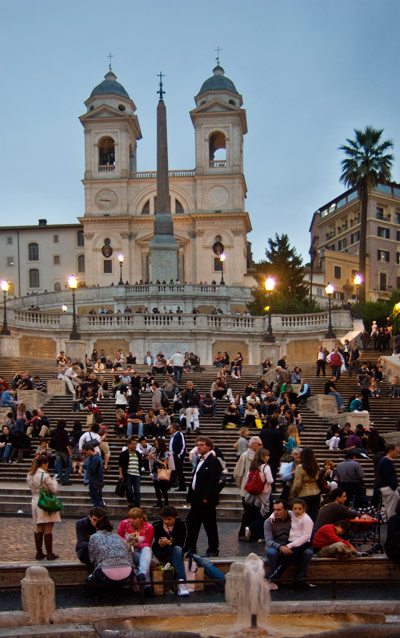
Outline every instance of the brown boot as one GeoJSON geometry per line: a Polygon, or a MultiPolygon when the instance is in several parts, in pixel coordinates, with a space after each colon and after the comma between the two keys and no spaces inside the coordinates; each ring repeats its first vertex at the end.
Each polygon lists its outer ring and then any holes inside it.
{"type": "Polygon", "coordinates": [[[44,533],[42,532],[37,532],[34,534],[35,538],[36,553],[35,558],[37,560],[41,560],[45,559],[45,555],[42,550],[43,537],[44,533]]]}
{"type": "Polygon", "coordinates": [[[46,557],[47,560],[54,560],[58,558],[59,556],[54,554],[52,550],[52,542],[53,538],[52,533],[46,533],[48,534],[44,534],[44,541],[47,554],[46,557]]]}

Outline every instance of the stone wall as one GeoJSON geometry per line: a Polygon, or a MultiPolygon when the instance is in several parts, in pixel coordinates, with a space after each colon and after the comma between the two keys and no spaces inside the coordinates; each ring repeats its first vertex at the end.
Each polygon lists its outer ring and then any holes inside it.
{"type": "Polygon", "coordinates": [[[316,339],[311,339],[309,340],[294,340],[289,342],[286,347],[286,352],[289,364],[295,364],[299,362],[315,361],[318,348],[320,344],[320,340],[316,339]]]}
{"type": "Polygon", "coordinates": [[[56,341],[48,337],[22,336],[19,342],[19,357],[27,357],[49,359],[56,359],[57,353],[56,341]]]}
{"type": "Polygon", "coordinates": [[[249,363],[249,358],[248,345],[244,341],[238,340],[238,341],[231,339],[221,339],[214,342],[212,346],[212,360],[214,361],[216,353],[225,351],[229,354],[231,362],[237,352],[241,352],[245,364],[249,363]]]}
{"type": "MultiPolygon", "coordinates": [[[[125,356],[130,350],[130,346],[129,341],[121,338],[100,338],[96,340],[94,344],[94,347],[99,353],[101,349],[105,350],[106,354],[112,358],[119,349],[123,349],[122,350],[125,356]]],[[[88,352],[88,356],[90,356],[92,352],[88,352]]]]}

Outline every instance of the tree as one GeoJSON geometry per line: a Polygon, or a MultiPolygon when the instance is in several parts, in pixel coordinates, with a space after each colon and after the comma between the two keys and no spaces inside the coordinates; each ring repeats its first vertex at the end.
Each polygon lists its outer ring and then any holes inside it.
{"type": "Polygon", "coordinates": [[[280,236],[275,233],[275,239],[269,238],[266,250],[266,259],[255,265],[256,272],[255,277],[258,285],[252,292],[253,300],[248,306],[250,312],[255,315],[262,315],[266,313],[265,307],[271,305],[273,312],[290,313],[312,312],[319,309],[317,304],[310,302],[308,298],[308,287],[304,282],[304,268],[301,256],[298,255],[296,249],[290,246],[288,235],[284,234],[280,236]],[[272,293],[267,293],[265,289],[265,282],[268,277],[273,277],[277,283],[272,293]]]}
{"type": "Polygon", "coordinates": [[[366,126],[364,130],[354,129],[355,140],[346,139],[348,145],[343,145],[339,147],[347,156],[341,161],[342,171],[340,179],[347,187],[357,187],[361,203],[360,226],[359,259],[359,272],[363,279],[359,292],[359,302],[365,302],[366,298],[365,289],[366,267],[366,246],[368,201],[371,189],[379,183],[384,183],[391,179],[391,169],[393,161],[393,155],[386,152],[393,147],[393,142],[389,140],[381,140],[383,129],[375,129],[371,126],[366,126]]]}

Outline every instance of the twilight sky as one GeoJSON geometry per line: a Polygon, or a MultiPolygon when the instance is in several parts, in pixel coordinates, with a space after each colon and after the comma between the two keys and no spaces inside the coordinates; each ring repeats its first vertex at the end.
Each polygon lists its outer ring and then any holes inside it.
{"type": "MultiPolygon", "coordinates": [[[[189,115],[195,96],[215,65],[216,47],[221,47],[221,64],[242,95],[248,123],[244,150],[247,202],[253,228],[250,238],[255,260],[263,259],[268,237],[285,232],[306,261],[308,257],[310,220],[314,211],[344,190],[339,182],[341,153],[337,147],[368,123],[384,130],[384,135],[395,142],[394,155],[400,157],[400,99],[398,30],[400,21],[399,0],[248,0],[203,0],[199,3],[188,0],[120,0],[117,4],[102,0],[36,0],[0,0],[0,52],[3,65],[0,106],[2,129],[0,225],[35,224],[40,217],[51,223],[72,223],[83,213],[84,138],[78,116],[85,112],[84,101],[107,72],[108,54],[111,50],[113,70],[136,104],[143,138],[138,144],[138,170],[156,170],[156,137],[157,73],[163,71],[168,115],[169,169],[190,169],[194,167],[194,133],[189,115]]],[[[392,179],[400,181],[400,163],[396,158],[392,179]]]]}

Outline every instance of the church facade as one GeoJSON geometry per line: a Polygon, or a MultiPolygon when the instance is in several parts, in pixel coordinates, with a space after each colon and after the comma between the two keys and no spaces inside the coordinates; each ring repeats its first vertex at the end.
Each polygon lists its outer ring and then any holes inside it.
{"type": "MultiPolygon", "coordinates": [[[[86,111],[80,118],[84,130],[85,150],[85,166],[84,179],[85,211],[78,224],[51,225],[40,219],[38,226],[0,228],[0,245],[4,246],[6,264],[1,274],[11,285],[10,292],[18,296],[33,293],[65,289],[68,275],[75,272],[81,285],[100,287],[119,284],[120,278],[132,285],[151,281],[150,243],[153,236],[157,189],[155,171],[137,172],[137,157],[143,142],[135,103],[110,69],[103,82],[96,86],[85,103],[86,111]]],[[[253,287],[251,251],[247,236],[251,229],[249,216],[245,209],[246,183],[243,168],[243,140],[247,130],[246,113],[242,106],[242,97],[218,63],[195,97],[195,107],[190,113],[194,131],[195,162],[192,170],[169,170],[169,187],[175,239],[178,245],[178,282],[190,284],[220,282],[222,276],[227,286],[253,287]]]]}

